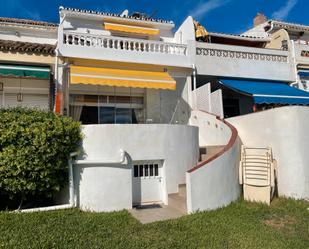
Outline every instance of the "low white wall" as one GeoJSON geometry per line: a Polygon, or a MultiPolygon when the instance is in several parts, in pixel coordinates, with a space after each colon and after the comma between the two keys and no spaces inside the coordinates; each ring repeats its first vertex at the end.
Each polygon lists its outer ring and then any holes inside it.
{"type": "Polygon", "coordinates": [[[227,205],[238,198],[240,195],[240,187],[238,177],[238,169],[240,152],[237,137],[237,130],[229,126],[213,115],[199,111],[194,111],[192,114],[192,122],[199,126],[200,132],[200,139],[203,143],[199,146],[226,145],[223,152],[214,159],[209,161],[208,163],[201,163],[186,173],[187,191],[187,205],[189,213],[198,211],[215,209],[227,205]]]}
{"type": "Polygon", "coordinates": [[[278,187],[279,195],[295,198],[305,198],[309,199],[309,158],[308,154],[309,142],[309,135],[308,131],[309,123],[309,107],[293,106],[278,108],[228,119],[228,122],[232,123],[237,129],[242,143],[247,146],[269,146],[272,148],[274,157],[277,161],[278,165],[278,187]]]}
{"type": "Polygon", "coordinates": [[[127,152],[130,160],[128,165],[104,165],[87,166],[80,165],[74,167],[76,178],[76,190],[78,194],[78,198],[79,206],[83,209],[89,209],[95,211],[109,211],[128,208],[132,208],[132,161],[149,160],[164,160],[163,173],[166,189],[164,194],[174,193],[178,192],[178,185],[185,183],[185,172],[194,165],[196,165],[199,156],[198,137],[198,127],[179,125],[150,124],[128,125],[115,125],[91,125],[83,126],[84,137],[82,146],[83,154],[79,159],[86,160],[106,161],[108,162],[120,160],[119,151],[122,149],[127,152]]]}
{"type": "Polygon", "coordinates": [[[237,140],[234,145],[227,151],[224,154],[212,161],[194,171],[186,174],[187,180],[187,199],[188,213],[199,211],[216,209],[225,206],[240,197],[240,187],[238,177],[239,153],[239,144],[237,140]]]}
{"type": "Polygon", "coordinates": [[[195,110],[191,112],[190,122],[190,126],[191,125],[199,127],[199,143],[200,147],[211,146],[223,145],[227,144],[231,135],[231,131],[229,127],[227,126],[219,119],[214,115],[204,112],[196,110],[195,110]]]}

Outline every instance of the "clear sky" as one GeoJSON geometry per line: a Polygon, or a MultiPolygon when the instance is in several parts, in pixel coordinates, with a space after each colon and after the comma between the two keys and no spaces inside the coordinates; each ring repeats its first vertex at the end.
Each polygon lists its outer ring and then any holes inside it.
{"type": "Polygon", "coordinates": [[[128,9],[130,14],[135,11],[151,14],[154,14],[154,17],[163,19],[172,20],[179,26],[188,15],[191,15],[206,27],[207,30],[212,31],[230,33],[240,33],[248,29],[252,26],[252,21],[257,12],[262,12],[269,18],[273,18],[292,22],[305,24],[309,25],[309,0],[195,0],[101,0],[0,0],[0,16],[5,17],[25,18],[59,23],[58,8],[61,6],[93,10],[115,13],[121,13],[124,9],[128,9]]]}

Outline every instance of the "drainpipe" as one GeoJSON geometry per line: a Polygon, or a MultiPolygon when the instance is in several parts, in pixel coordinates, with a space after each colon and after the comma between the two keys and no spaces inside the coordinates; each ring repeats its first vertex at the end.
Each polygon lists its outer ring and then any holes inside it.
{"type": "Polygon", "coordinates": [[[67,209],[76,207],[75,195],[74,186],[73,166],[73,157],[77,156],[79,154],[76,152],[72,152],[74,153],[70,153],[70,156],[68,161],[69,171],[69,204],[57,205],[45,207],[34,208],[28,209],[17,210],[14,212],[25,212],[25,213],[29,212],[48,211],[56,210],[67,209]]]}
{"type": "Polygon", "coordinates": [[[126,151],[125,151],[121,149],[120,152],[120,160],[115,162],[115,161],[108,162],[99,160],[75,160],[74,164],[77,165],[92,165],[90,166],[99,165],[116,165],[123,164],[127,161],[127,155],[126,151]]]}
{"type": "Polygon", "coordinates": [[[196,93],[195,91],[197,87],[196,78],[196,67],[194,63],[193,66],[193,96],[194,100],[193,102],[194,108],[192,109],[196,109],[197,108],[197,104],[196,93]]]}
{"type": "MultiPolygon", "coordinates": [[[[53,111],[55,112],[56,110],[56,99],[58,88],[58,55],[59,57],[58,49],[56,48],[55,53],[55,86],[54,101],[53,111]]],[[[58,42],[58,40],[56,43],[56,46],[57,48],[58,42]]]]}
{"type": "Polygon", "coordinates": [[[291,52],[290,52],[292,56],[292,61],[294,69],[295,80],[297,80],[289,85],[294,86],[296,85],[299,89],[299,87],[297,66],[296,55],[295,48],[295,44],[293,40],[290,40],[291,44],[291,52]]]}

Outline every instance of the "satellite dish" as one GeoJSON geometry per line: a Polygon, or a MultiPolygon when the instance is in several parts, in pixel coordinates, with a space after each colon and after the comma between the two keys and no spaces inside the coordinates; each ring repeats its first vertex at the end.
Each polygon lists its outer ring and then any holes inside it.
{"type": "Polygon", "coordinates": [[[129,13],[129,11],[127,9],[123,11],[120,15],[122,17],[128,17],[129,13]]]}

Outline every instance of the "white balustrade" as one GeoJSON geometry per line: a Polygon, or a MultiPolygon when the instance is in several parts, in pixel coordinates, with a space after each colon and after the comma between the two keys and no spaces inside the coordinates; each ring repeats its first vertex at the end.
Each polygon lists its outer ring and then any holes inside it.
{"type": "Polygon", "coordinates": [[[63,34],[63,44],[68,45],[86,47],[93,47],[105,49],[109,49],[138,52],[145,53],[155,53],[164,54],[179,55],[186,56],[187,50],[187,46],[182,44],[177,44],[155,41],[143,40],[127,38],[120,37],[106,36],[93,35],[87,34],[81,34],[68,32],[63,34]]]}

